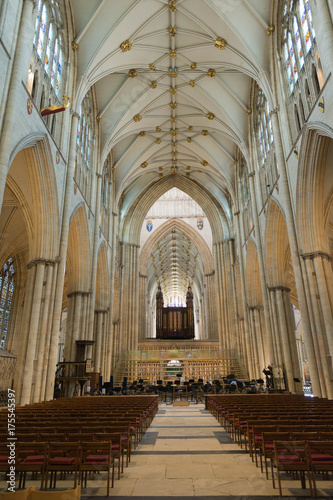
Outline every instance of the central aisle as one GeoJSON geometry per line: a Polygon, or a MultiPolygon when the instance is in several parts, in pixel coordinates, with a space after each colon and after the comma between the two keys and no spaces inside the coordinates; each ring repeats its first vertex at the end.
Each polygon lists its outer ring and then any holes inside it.
{"type": "Polygon", "coordinates": [[[241,450],[211,415],[202,405],[192,405],[188,407],[174,407],[166,405],[160,405],[159,411],[137,449],[133,454],[131,462],[128,468],[124,468],[124,474],[120,481],[115,481],[115,486],[112,492],[112,496],[225,496],[229,495],[264,496],[278,495],[278,490],[273,490],[271,480],[267,481],[264,476],[251,460],[248,454],[241,450]]]}

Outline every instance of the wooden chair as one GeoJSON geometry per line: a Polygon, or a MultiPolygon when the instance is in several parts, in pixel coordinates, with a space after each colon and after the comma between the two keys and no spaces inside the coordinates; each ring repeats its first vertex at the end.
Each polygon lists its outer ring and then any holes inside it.
{"type": "Polygon", "coordinates": [[[312,475],[312,479],[314,488],[314,495],[317,496],[316,482],[315,477],[315,473],[321,472],[325,473],[326,472],[333,471],[333,440],[331,441],[309,441],[308,443],[310,459],[310,467],[312,475]]]}
{"type": "Polygon", "coordinates": [[[309,455],[305,441],[289,441],[274,441],[274,456],[271,461],[271,467],[273,487],[275,489],[274,471],[274,467],[276,468],[279,487],[279,493],[282,497],[281,479],[280,474],[281,471],[286,472],[300,472],[302,489],[306,489],[305,472],[307,472],[309,482],[311,497],[313,493],[311,477],[309,455]]]}
{"type": "Polygon", "coordinates": [[[47,485],[48,473],[51,472],[50,484],[50,488],[56,488],[56,483],[57,473],[58,471],[63,473],[72,472],[74,473],[74,489],[76,488],[77,482],[77,477],[79,462],[79,442],[69,442],[50,442],[49,445],[45,477],[45,489],[47,489],[47,485]]]}
{"type": "Polygon", "coordinates": [[[80,450],[80,463],[79,467],[80,483],[82,485],[84,480],[85,488],[87,485],[87,473],[92,472],[103,471],[107,472],[107,496],[109,496],[110,490],[110,477],[112,482],[112,489],[114,486],[114,462],[111,449],[112,443],[110,442],[82,442],[80,450]]]}
{"type": "Polygon", "coordinates": [[[261,472],[263,472],[263,463],[262,456],[264,459],[265,467],[266,479],[268,479],[268,470],[267,459],[273,460],[274,452],[274,441],[277,440],[281,441],[285,441],[289,440],[290,436],[288,432],[262,432],[262,440],[260,448],[260,460],[261,472]]]}
{"type": "Polygon", "coordinates": [[[124,457],[121,434],[120,432],[115,432],[111,433],[98,433],[94,436],[96,441],[103,442],[111,442],[111,451],[112,457],[118,459],[118,479],[120,479],[120,475],[123,471],[124,457]]]}
{"type": "Polygon", "coordinates": [[[45,442],[18,442],[16,443],[17,453],[17,458],[18,462],[16,465],[16,470],[19,474],[19,489],[25,487],[26,476],[27,472],[31,472],[35,477],[39,472],[41,476],[40,488],[43,489],[44,485],[44,479],[46,467],[47,454],[48,444],[45,442]]]}

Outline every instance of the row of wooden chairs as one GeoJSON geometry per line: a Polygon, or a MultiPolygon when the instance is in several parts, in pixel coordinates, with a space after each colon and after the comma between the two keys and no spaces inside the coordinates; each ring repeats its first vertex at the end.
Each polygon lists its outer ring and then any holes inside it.
{"type": "MultiPolygon", "coordinates": [[[[113,488],[114,484],[114,454],[111,441],[93,441],[84,442],[79,442],[35,442],[31,443],[17,442],[16,448],[15,467],[17,473],[19,473],[19,489],[25,487],[26,477],[27,473],[31,472],[36,476],[40,473],[40,490],[48,490],[48,477],[50,473],[50,488],[56,488],[57,473],[60,472],[64,474],[73,473],[74,489],[78,483],[87,485],[87,472],[107,472],[107,496],[109,496],[110,490],[110,481],[113,488]]],[[[8,472],[8,451],[6,454],[6,443],[0,445],[0,471],[4,472],[8,472]]]]}
{"type": "MultiPolygon", "coordinates": [[[[271,461],[272,482],[275,488],[274,471],[276,471],[279,484],[280,495],[282,495],[280,471],[297,472],[301,475],[302,487],[305,487],[305,472],[307,472],[309,480],[311,495],[317,495],[315,479],[315,473],[320,470],[327,472],[333,470],[333,405],[331,401],[305,398],[300,396],[289,395],[278,398],[274,395],[260,396],[212,396],[206,399],[206,407],[215,417],[238,444],[250,453],[253,461],[258,465],[258,455],[259,453],[261,472],[265,464],[266,477],[268,480],[268,460],[271,461]],[[293,449],[293,443],[305,443],[302,457],[296,454],[288,453],[288,449],[293,449]],[[316,451],[321,450],[318,454],[312,451],[313,442],[316,451]],[[321,470],[319,465],[325,466],[321,470]],[[295,464],[295,470],[291,469],[295,464]]],[[[300,455],[302,445],[300,444],[300,455]]]]}

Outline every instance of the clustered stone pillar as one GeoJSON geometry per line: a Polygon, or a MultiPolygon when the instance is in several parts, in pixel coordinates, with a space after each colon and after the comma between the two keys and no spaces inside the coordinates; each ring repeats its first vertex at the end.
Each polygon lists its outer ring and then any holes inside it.
{"type": "Polygon", "coordinates": [[[207,339],[212,340],[218,340],[218,331],[216,309],[217,305],[217,301],[215,285],[215,271],[213,271],[205,275],[206,280],[205,295],[206,322],[207,334],[207,339]]]}
{"type": "Polygon", "coordinates": [[[263,368],[271,364],[275,364],[275,354],[273,346],[272,332],[267,291],[265,271],[263,251],[262,248],[260,224],[259,221],[254,182],[254,178],[255,172],[253,171],[248,175],[251,195],[251,202],[253,206],[252,212],[254,220],[254,225],[256,232],[256,246],[258,258],[263,304],[263,311],[265,319],[265,333],[262,339],[263,346],[265,346],[264,357],[261,361],[264,363],[263,368]]]}
{"type": "Polygon", "coordinates": [[[28,270],[27,283],[23,313],[22,324],[23,328],[20,333],[20,337],[16,339],[16,343],[19,347],[17,355],[18,360],[17,364],[16,391],[17,398],[22,405],[41,401],[45,399],[45,385],[42,376],[45,371],[45,359],[48,359],[50,348],[50,338],[53,309],[53,303],[55,283],[55,272],[57,261],[53,261],[45,259],[36,259],[28,264],[28,270]]]}
{"type": "Polygon", "coordinates": [[[86,319],[89,312],[87,305],[90,292],[86,291],[73,291],[68,294],[68,311],[67,322],[66,337],[64,355],[65,360],[73,362],[76,360],[76,340],[88,340],[87,335],[87,329],[86,327],[87,323],[86,319]]]}
{"type": "Polygon", "coordinates": [[[288,390],[292,392],[296,392],[296,388],[294,378],[301,379],[296,342],[296,338],[292,315],[292,309],[290,297],[290,289],[282,286],[269,287],[270,297],[274,314],[276,318],[276,329],[274,338],[276,345],[279,362],[284,366],[284,373],[288,390]]]}
{"type": "Polygon", "coordinates": [[[139,321],[140,321],[139,325],[138,340],[145,340],[146,327],[147,319],[146,321],[147,311],[147,276],[140,273],[139,276],[139,312],[140,310],[139,321]]]}
{"type": "Polygon", "coordinates": [[[302,272],[297,241],[296,231],[290,194],[288,180],[287,171],[283,149],[282,140],[278,116],[278,107],[271,112],[271,117],[273,129],[276,155],[280,175],[279,182],[279,187],[281,200],[281,204],[284,209],[293,266],[300,312],[301,312],[304,336],[308,357],[309,367],[311,379],[313,394],[318,397],[322,396],[321,388],[319,380],[319,366],[316,359],[315,353],[313,333],[311,329],[302,272]]]}
{"type": "Polygon", "coordinates": [[[323,397],[333,398],[333,387],[332,380],[333,370],[332,366],[333,352],[333,328],[332,307],[330,297],[332,290],[333,276],[331,263],[332,259],[331,256],[323,252],[318,251],[302,255],[303,261],[303,266],[306,278],[306,287],[308,299],[311,326],[314,333],[315,352],[319,369],[319,378],[323,397]]]}
{"type": "Polygon", "coordinates": [[[129,243],[121,242],[122,252],[122,264],[121,285],[120,318],[121,340],[121,349],[127,351],[133,351],[137,349],[138,337],[138,329],[139,285],[138,281],[139,277],[138,264],[138,245],[129,243]]]}
{"type": "Polygon", "coordinates": [[[104,377],[108,377],[107,356],[108,349],[107,340],[108,312],[109,313],[108,309],[104,309],[102,310],[95,310],[94,327],[94,371],[101,374],[104,377]]]}
{"type": "Polygon", "coordinates": [[[253,357],[255,374],[255,378],[261,378],[262,371],[265,367],[265,355],[263,339],[264,338],[265,326],[263,320],[263,306],[259,305],[254,306],[249,306],[249,317],[250,319],[249,324],[251,332],[253,357]]]}

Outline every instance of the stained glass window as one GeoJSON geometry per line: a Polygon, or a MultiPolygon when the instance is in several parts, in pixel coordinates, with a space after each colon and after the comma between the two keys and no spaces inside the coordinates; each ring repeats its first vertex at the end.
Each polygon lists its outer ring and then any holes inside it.
{"type": "Polygon", "coordinates": [[[260,155],[262,165],[264,164],[269,153],[271,149],[271,145],[274,139],[273,134],[272,126],[270,116],[270,110],[268,102],[262,90],[259,88],[257,99],[257,137],[260,155]]]}
{"type": "Polygon", "coordinates": [[[15,272],[12,259],[9,259],[2,269],[0,273],[0,340],[0,349],[4,349],[5,347],[8,330],[8,326],[10,317],[10,313],[12,302],[14,290],[14,276],[15,272]]]}
{"type": "Polygon", "coordinates": [[[50,23],[49,28],[48,42],[46,50],[46,54],[45,63],[44,67],[46,72],[47,72],[48,74],[50,65],[49,65],[51,53],[51,47],[53,39],[53,25],[54,24],[50,23]]]}
{"type": "Polygon", "coordinates": [[[282,47],[285,63],[288,83],[291,94],[299,77],[299,71],[305,66],[305,59],[313,44],[315,37],[315,32],[313,26],[312,16],[308,0],[301,0],[290,2],[288,10],[288,0],[285,0],[283,11],[283,24],[285,28],[283,32],[283,40],[282,47]]]}
{"type": "Polygon", "coordinates": [[[52,87],[54,90],[57,98],[59,98],[61,91],[61,83],[63,71],[63,50],[61,32],[63,28],[61,20],[60,7],[58,2],[53,2],[50,0],[39,0],[37,11],[37,16],[35,26],[34,46],[38,57],[42,62],[46,73],[50,78],[52,87]]]}
{"type": "Polygon", "coordinates": [[[80,150],[81,157],[89,168],[91,145],[91,120],[90,122],[91,107],[88,93],[84,98],[81,105],[79,114],[80,118],[77,131],[77,148],[79,152],[80,150]]]}
{"type": "Polygon", "coordinates": [[[44,45],[45,33],[46,29],[47,15],[46,7],[44,4],[42,11],[40,23],[38,39],[37,46],[37,53],[41,58],[42,54],[44,45]]]}

